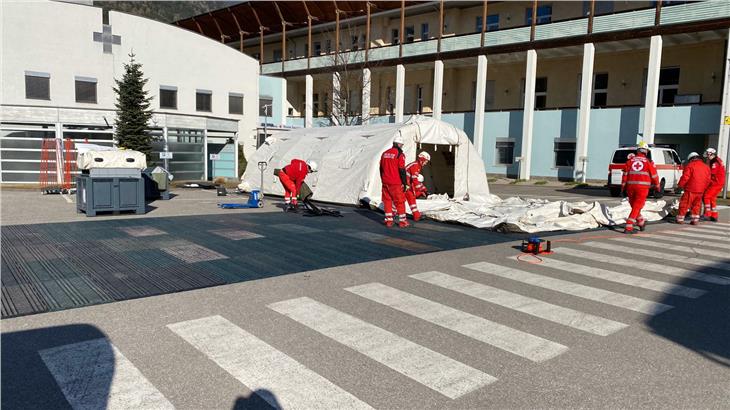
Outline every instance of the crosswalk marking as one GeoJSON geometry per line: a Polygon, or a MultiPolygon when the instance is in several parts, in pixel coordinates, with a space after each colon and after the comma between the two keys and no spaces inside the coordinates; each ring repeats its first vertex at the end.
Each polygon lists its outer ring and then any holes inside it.
{"type": "Polygon", "coordinates": [[[599,268],[576,264],[552,258],[543,258],[541,263],[534,266],[540,267],[546,267],[613,282],[669,294],[673,294],[690,298],[696,298],[705,294],[707,291],[635,276],[599,268]]]}
{"type": "Polygon", "coordinates": [[[554,248],[553,252],[566,255],[595,261],[599,262],[631,267],[637,269],[679,277],[697,280],[715,284],[730,285],[730,279],[715,275],[694,271],[696,270],[657,264],[644,261],[637,263],[636,261],[598,253],[585,251],[569,248],[554,248]]]}
{"type": "MultiPolygon", "coordinates": [[[[649,235],[643,235],[638,238],[646,238],[651,240],[655,240],[667,242],[672,242],[679,243],[687,245],[691,245],[693,249],[696,247],[704,247],[725,249],[726,251],[730,245],[726,243],[719,243],[718,241],[710,240],[701,240],[698,238],[685,238],[673,236],[669,236],[661,234],[654,235],[653,233],[649,235]]],[[[660,244],[660,248],[665,246],[660,244]]]]}
{"type": "Polygon", "coordinates": [[[688,229],[684,229],[680,230],[674,230],[662,232],[662,234],[666,234],[686,237],[693,238],[700,238],[714,241],[719,242],[730,242],[730,236],[722,236],[708,235],[699,233],[689,232],[684,232],[688,229]]]}
{"type": "Polygon", "coordinates": [[[269,304],[269,308],[290,318],[420,383],[452,399],[456,398],[497,380],[492,376],[394,334],[371,324],[306,297],[269,304]]]}
{"type": "Polygon", "coordinates": [[[700,247],[674,245],[656,242],[647,238],[646,239],[638,238],[615,238],[617,239],[621,239],[626,243],[640,245],[644,246],[657,247],[662,249],[689,253],[720,258],[725,258],[728,256],[728,252],[723,252],[712,250],[704,249],[700,247]]]}
{"type": "Polygon", "coordinates": [[[709,226],[701,227],[690,227],[684,228],[681,230],[686,231],[701,232],[707,234],[716,235],[726,237],[730,234],[730,230],[726,229],[709,226]]]}
{"type": "Polygon", "coordinates": [[[473,315],[379,283],[371,283],[363,285],[350,287],[345,290],[368,299],[467,336],[493,346],[535,362],[542,362],[557,356],[566,351],[568,347],[522,331],[473,315]]]}
{"type": "Polygon", "coordinates": [[[105,337],[61,346],[39,351],[40,356],[53,376],[72,408],[77,409],[172,409],[175,408],[114,345],[105,337]]]}
{"type": "Polygon", "coordinates": [[[586,242],[581,244],[590,247],[636,255],[643,257],[649,257],[668,261],[672,261],[699,266],[707,268],[710,267],[730,271],[730,263],[719,262],[705,259],[698,258],[659,252],[633,247],[617,245],[609,243],[595,242],[586,242]]]}
{"type": "Polygon", "coordinates": [[[540,318],[564,325],[590,333],[602,336],[607,336],[629,325],[574,310],[510,292],[436,271],[431,271],[412,275],[409,277],[437,286],[477,298],[477,299],[508,308],[540,318]]]}
{"type": "Polygon", "coordinates": [[[260,396],[275,408],[279,404],[284,408],[323,409],[352,408],[367,409],[371,407],[290,357],[220,316],[213,316],[171,324],[166,326],[172,331],[196,348],[252,391],[265,390],[272,392],[274,396],[262,395],[260,396]]]}
{"type": "Polygon", "coordinates": [[[479,262],[463,266],[467,268],[512,280],[591,300],[651,315],[656,315],[672,308],[672,306],[635,297],[558,279],[552,278],[486,262],[479,262]]]}

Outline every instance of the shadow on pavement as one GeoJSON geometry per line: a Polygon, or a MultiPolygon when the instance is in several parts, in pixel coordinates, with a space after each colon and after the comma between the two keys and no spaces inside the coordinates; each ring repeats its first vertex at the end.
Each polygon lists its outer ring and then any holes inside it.
{"type": "MultiPolygon", "coordinates": [[[[659,302],[675,306],[671,310],[648,319],[646,323],[655,334],[694,351],[711,361],[730,368],[730,285],[714,284],[702,282],[690,279],[684,279],[676,284],[708,290],[707,293],[695,299],[679,298],[668,296],[659,302]]],[[[730,278],[730,271],[722,267],[719,263],[730,263],[730,259],[725,259],[707,268],[698,269],[696,272],[716,274],[730,278]]]]}
{"type": "Polygon", "coordinates": [[[83,408],[106,408],[109,390],[115,365],[112,347],[101,330],[91,325],[77,324],[5,333],[0,337],[2,365],[1,408],[6,409],[71,409],[70,405],[49,369],[55,363],[67,376],[68,393],[81,400],[75,404],[83,408]],[[92,349],[78,349],[82,354],[74,356],[70,361],[68,353],[53,348],[83,342],[92,342],[92,349]],[[84,364],[85,373],[71,367],[84,364]],[[43,357],[51,363],[48,367],[43,357]]]}

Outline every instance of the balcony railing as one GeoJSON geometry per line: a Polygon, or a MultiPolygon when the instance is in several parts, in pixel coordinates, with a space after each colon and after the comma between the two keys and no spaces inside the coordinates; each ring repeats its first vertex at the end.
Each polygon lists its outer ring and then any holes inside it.
{"type": "MultiPolygon", "coordinates": [[[[661,8],[660,25],[668,25],[730,17],[730,0],[706,0],[661,8]]],[[[656,12],[655,7],[603,15],[594,16],[593,33],[600,33],[650,27],[655,24],[656,12]]],[[[535,26],[535,41],[585,35],[588,30],[588,18],[577,18],[535,26]]],[[[512,28],[486,32],[484,45],[488,47],[530,42],[530,26],[512,28]]],[[[365,60],[365,50],[342,52],[336,59],[333,54],[311,57],[309,67],[313,69],[348,63],[359,63],[365,60]]],[[[481,32],[441,38],[441,52],[447,52],[472,49],[481,47],[481,32]]],[[[261,67],[261,74],[269,74],[307,70],[307,57],[286,60],[283,66],[281,62],[266,63],[261,67]]],[[[403,44],[403,57],[435,54],[438,50],[438,39],[403,44]]],[[[397,59],[400,55],[400,45],[389,45],[370,49],[367,53],[369,62],[397,59]]]]}

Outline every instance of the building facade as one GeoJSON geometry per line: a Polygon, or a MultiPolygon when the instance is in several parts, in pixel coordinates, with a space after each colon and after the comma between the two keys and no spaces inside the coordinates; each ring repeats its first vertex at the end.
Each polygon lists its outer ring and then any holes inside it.
{"type": "Polygon", "coordinates": [[[217,176],[237,178],[237,155],[236,142],[247,145],[247,150],[255,149],[255,131],[257,126],[258,82],[250,79],[258,77],[259,63],[250,57],[208,38],[171,25],[118,12],[103,13],[101,8],[53,1],[20,2],[4,1],[0,4],[2,11],[2,54],[0,130],[1,183],[38,183],[42,138],[53,138],[110,145],[114,143],[115,100],[114,79],[121,79],[132,52],[142,67],[154,114],[149,127],[156,140],[153,145],[152,163],[162,163],[159,156],[165,145],[172,154],[168,167],[178,180],[210,179],[217,176]]]}
{"type": "Polygon", "coordinates": [[[726,157],[727,147],[727,84],[728,30],[730,26],[730,3],[721,0],[695,1],[551,1],[367,2],[286,2],[286,7],[251,2],[177,24],[215,38],[214,22],[224,42],[259,59],[262,74],[286,80],[287,125],[302,126],[400,121],[410,114],[431,115],[464,128],[482,154],[489,173],[528,179],[532,177],[604,180],[613,149],[642,140],[674,147],[683,156],[713,145],[726,157]],[[235,19],[239,30],[227,23],[235,19]],[[254,21],[254,27],[245,27],[246,21],[254,21]]]}

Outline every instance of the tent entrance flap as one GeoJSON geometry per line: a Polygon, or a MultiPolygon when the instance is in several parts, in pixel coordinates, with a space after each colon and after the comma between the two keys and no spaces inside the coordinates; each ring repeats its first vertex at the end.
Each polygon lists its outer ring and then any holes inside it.
{"type": "Polygon", "coordinates": [[[431,155],[431,162],[423,169],[424,183],[428,189],[429,193],[436,194],[447,194],[453,198],[454,193],[456,146],[437,144],[423,144],[418,151],[418,153],[425,151],[431,155]]]}

